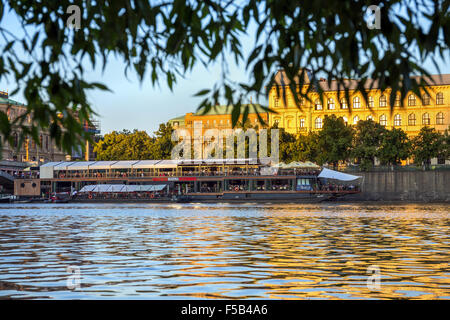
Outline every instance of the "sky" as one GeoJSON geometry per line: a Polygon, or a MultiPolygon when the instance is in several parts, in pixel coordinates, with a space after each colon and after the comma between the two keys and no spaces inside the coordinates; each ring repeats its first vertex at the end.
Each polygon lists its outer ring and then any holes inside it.
{"type": "MultiPolygon", "coordinates": [[[[97,117],[100,121],[102,135],[114,130],[133,129],[145,130],[149,133],[156,131],[160,123],[166,122],[172,118],[196,111],[201,99],[193,96],[198,91],[210,87],[220,80],[221,65],[213,65],[207,69],[201,64],[196,65],[191,73],[187,74],[184,79],[179,78],[172,92],[165,83],[160,86],[153,87],[148,75],[141,83],[131,71],[127,79],[124,73],[125,63],[111,57],[104,72],[99,68],[93,71],[89,64],[86,65],[86,80],[104,83],[110,88],[112,92],[106,92],[99,90],[90,91],[88,97],[94,110],[98,113],[97,117]]],[[[234,59],[229,58],[229,72],[228,77],[238,82],[248,82],[248,77],[243,65],[239,66],[234,64],[234,59]]],[[[1,24],[10,30],[21,29],[16,17],[6,12],[1,24]]],[[[242,38],[243,50],[244,57],[248,55],[254,44],[253,35],[255,30],[250,30],[248,35],[242,38]]],[[[7,90],[12,91],[16,85],[3,79],[0,82],[0,90],[7,90]]],[[[450,73],[449,61],[438,61],[442,73],[450,73]]],[[[437,73],[434,64],[428,61],[424,65],[425,69],[434,74],[437,73]]],[[[19,92],[11,98],[20,102],[26,102],[19,92]]],[[[267,104],[266,100],[259,103],[267,104]]]]}

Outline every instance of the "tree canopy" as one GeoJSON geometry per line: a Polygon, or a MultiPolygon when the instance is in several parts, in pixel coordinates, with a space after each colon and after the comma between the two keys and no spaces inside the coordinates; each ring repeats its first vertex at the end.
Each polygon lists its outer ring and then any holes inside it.
{"type": "Polygon", "coordinates": [[[414,157],[414,161],[416,164],[425,166],[426,168],[431,164],[431,159],[439,156],[444,146],[444,135],[439,134],[435,129],[426,126],[421,129],[419,133],[412,141],[412,153],[414,157]]]}
{"type": "Polygon", "coordinates": [[[134,160],[157,159],[170,159],[172,149],[174,145],[171,139],[172,128],[170,124],[160,124],[158,131],[155,132],[153,137],[149,136],[145,131],[134,130],[133,132],[126,130],[119,132],[114,131],[105,135],[95,146],[93,151],[97,153],[96,160],[134,160]]]}
{"type": "Polygon", "coordinates": [[[402,160],[406,160],[410,155],[411,148],[411,144],[406,133],[400,128],[393,128],[387,131],[383,134],[381,144],[378,153],[378,157],[382,165],[396,165],[400,164],[402,160]]]}
{"type": "Polygon", "coordinates": [[[360,163],[361,169],[366,170],[372,168],[375,163],[375,159],[378,155],[380,151],[379,152],[383,138],[387,131],[387,129],[381,125],[377,123],[372,120],[359,120],[355,127],[356,132],[354,138],[352,154],[354,158],[358,159],[360,163]]]}
{"type": "MultiPolygon", "coordinates": [[[[22,126],[23,135],[30,135],[38,142],[38,128],[49,129],[57,145],[68,151],[89,137],[82,124],[93,112],[87,95],[90,89],[108,90],[107,85],[86,80],[86,74],[97,65],[105,67],[112,55],[124,61],[124,73],[135,72],[141,81],[151,81],[153,85],[164,81],[171,88],[197,65],[211,66],[219,62],[222,67],[222,77],[217,83],[198,92],[204,99],[199,106],[207,110],[221,100],[234,106],[232,117],[233,126],[238,122],[242,102],[246,101],[249,93],[256,98],[266,97],[277,70],[282,67],[290,80],[294,80],[300,70],[310,69],[313,76],[311,90],[317,80],[316,75],[338,80],[342,90],[347,90],[346,78],[359,78],[358,89],[366,96],[364,86],[373,78],[381,89],[389,87],[405,96],[408,89],[418,93],[419,85],[429,81],[428,72],[421,67],[426,58],[435,61],[447,58],[450,41],[450,2],[445,0],[427,1],[416,0],[408,1],[397,0],[377,1],[380,15],[380,28],[368,28],[367,8],[373,4],[373,0],[327,1],[223,0],[190,1],[180,0],[156,1],[135,0],[113,1],[102,0],[54,1],[9,0],[0,3],[0,79],[8,77],[18,85],[12,94],[22,89],[28,107],[27,112],[11,124],[4,113],[0,113],[0,130],[5,139],[11,135],[11,125],[22,126]],[[228,75],[228,57],[232,57],[251,77],[247,83],[238,83],[228,75]],[[67,9],[74,4],[80,10],[80,29],[67,27],[74,12],[67,9]],[[17,16],[23,30],[11,30],[4,22],[5,14],[17,16]],[[249,33],[255,40],[247,54],[243,49],[243,37],[249,33]],[[33,118],[31,130],[22,123],[29,113],[33,118]],[[414,74],[425,75],[420,80],[410,77],[414,74]]],[[[295,93],[295,84],[291,81],[291,88],[295,93]]]]}

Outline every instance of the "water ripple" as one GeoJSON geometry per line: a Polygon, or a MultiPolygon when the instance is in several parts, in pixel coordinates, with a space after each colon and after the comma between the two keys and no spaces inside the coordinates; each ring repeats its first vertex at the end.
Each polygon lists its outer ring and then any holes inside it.
{"type": "Polygon", "coordinates": [[[264,298],[286,299],[409,298],[415,299],[450,298],[449,250],[450,246],[449,228],[450,216],[448,205],[346,204],[294,205],[284,204],[205,204],[38,204],[0,204],[0,298],[46,298],[69,299],[100,298],[223,298],[227,299],[264,298]],[[380,269],[381,285],[379,290],[368,289],[367,284],[369,265],[380,269]],[[67,269],[68,265],[80,268],[80,288],[69,290],[67,281],[72,276],[67,269]]]}

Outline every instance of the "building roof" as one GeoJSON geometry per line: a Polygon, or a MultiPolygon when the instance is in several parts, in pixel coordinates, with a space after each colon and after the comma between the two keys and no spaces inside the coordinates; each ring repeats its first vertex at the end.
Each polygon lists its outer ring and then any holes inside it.
{"type": "MultiPolygon", "coordinates": [[[[439,74],[437,75],[431,75],[430,78],[432,79],[424,78],[424,80],[429,80],[434,86],[445,85],[450,85],[450,74],[439,74]]],[[[321,88],[325,91],[337,91],[339,84],[340,83],[336,80],[329,81],[325,79],[321,78],[320,79],[316,79],[321,88]]],[[[284,70],[279,70],[275,76],[275,83],[281,86],[286,86],[290,84],[290,82],[284,70]]],[[[352,90],[356,89],[358,84],[358,79],[347,79],[342,81],[345,86],[352,90]]],[[[378,80],[368,79],[364,85],[364,89],[379,89],[378,80]]],[[[311,75],[309,72],[305,72],[304,85],[311,83],[311,75]]],[[[422,76],[412,76],[413,79],[420,80],[422,76]]],[[[342,84],[339,90],[343,90],[342,84]]],[[[298,84],[298,77],[296,81],[298,84]]]]}
{"type": "Polygon", "coordinates": [[[5,104],[19,106],[25,106],[25,104],[21,103],[11,99],[3,97],[0,96],[0,104],[5,104]]]}
{"type": "MultiPolygon", "coordinates": [[[[196,111],[193,115],[197,116],[208,115],[231,115],[231,114],[233,110],[233,106],[231,105],[220,105],[216,106],[212,106],[210,110],[208,112],[204,113],[204,109],[200,109],[196,111]]],[[[249,113],[263,113],[268,112],[259,104],[245,104],[241,105],[241,114],[244,112],[245,108],[249,107],[249,113]]]]}
{"type": "Polygon", "coordinates": [[[175,118],[170,119],[169,122],[178,121],[184,121],[185,119],[185,115],[182,115],[184,116],[180,116],[175,118]]]}

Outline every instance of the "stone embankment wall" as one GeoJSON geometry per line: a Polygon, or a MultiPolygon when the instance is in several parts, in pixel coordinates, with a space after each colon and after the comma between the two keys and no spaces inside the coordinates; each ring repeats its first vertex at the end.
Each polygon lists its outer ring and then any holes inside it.
{"type": "Polygon", "coordinates": [[[363,176],[362,193],[346,198],[346,200],[390,201],[434,202],[450,202],[450,171],[442,171],[434,170],[432,171],[424,171],[400,172],[396,171],[386,172],[368,172],[352,173],[358,175],[363,176]]]}

